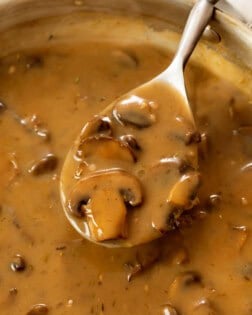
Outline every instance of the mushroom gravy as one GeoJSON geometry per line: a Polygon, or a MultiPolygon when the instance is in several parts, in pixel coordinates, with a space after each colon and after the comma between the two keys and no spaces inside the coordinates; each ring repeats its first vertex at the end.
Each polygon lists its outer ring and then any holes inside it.
{"type": "Polygon", "coordinates": [[[118,99],[99,114],[94,116],[83,128],[73,147],[69,153],[62,171],[61,179],[62,199],[66,214],[72,224],[85,237],[106,246],[132,246],[142,244],[163,236],[167,232],[178,227],[181,214],[190,210],[198,204],[197,194],[200,181],[197,160],[197,144],[200,140],[200,136],[196,129],[190,112],[181,95],[167,84],[160,82],[156,82],[139,87],[118,99]]]}
{"type": "MultiPolygon", "coordinates": [[[[194,64],[189,65],[186,78],[190,100],[201,136],[199,147],[199,165],[202,176],[199,194],[199,205],[189,213],[181,217],[179,228],[166,236],[149,244],[127,249],[110,249],[101,247],[81,239],[65,219],[59,197],[59,176],[67,151],[85,122],[90,120],[94,114],[101,111],[116,98],[161,72],[170,61],[170,55],[156,45],[136,45],[107,41],[98,41],[53,43],[53,35],[48,34],[49,44],[36,48],[20,49],[0,59],[0,121],[1,139],[0,170],[0,314],[6,315],[71,314],[105,314],[141,314],[216,315],[239,314],[248,315],[252,313],[252,255],[251,251],[252,207],[251,181],[252,175],[252,119],[251,98],[229,82],[194,64]]],[[[26,34],[21,28],[16,34],[26,34]]]]}

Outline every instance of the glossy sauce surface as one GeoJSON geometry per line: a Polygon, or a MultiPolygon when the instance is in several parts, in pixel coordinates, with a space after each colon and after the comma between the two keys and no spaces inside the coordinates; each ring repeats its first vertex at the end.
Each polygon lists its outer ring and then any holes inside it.
{"type": "Polygon", "coordinates": [[[251,101],[249,97],[224,80],[193,64],[186,73],[190,100],[194,110],[197,125],[201,134],[199,162],[202,175],[202,184],[199,194],[200,205],[189,215],[184,216],[178,231],[173,231],[164,238],[147,245],[130,249],[107,249],[83,240],[73,229],[65,218],[60,201],[59,190],[59,175],[67,152],[85,122],[121,95],[149,79],[164,69],[170,61],[170,56],[154,46],[124,45],[113,43],[86,42],[82,44],[72,43],[37,49],[16,52],[0,60],[0,124],[1,140],[0,171],[0,313],[5,315],[38,314],[113,314],[178,314],[182,315],[231,314],[249,315],[252,311],[252,256],[251,252],[252,206],[251,184],[252,170],[252,126],[251,101]]]}
{"type": "Polygon", "coordinates": [[[62,199],[66,214],[70,221],[84,237],[104,245],[121,246],[132,246],[142,244],[163,236],[167,232],[177,228],[180,215],[184,212],[193,208],[198,202],[197,194],[200,181],[199,177],[197,158],[197,142],[201,140],[187,106],[182,96],[167,83],[156,81],[137,88],[115,101],[99,114],[94,116],[83,128],[73,147],[68,154],[62,172],[61,179],[62,199]]]}

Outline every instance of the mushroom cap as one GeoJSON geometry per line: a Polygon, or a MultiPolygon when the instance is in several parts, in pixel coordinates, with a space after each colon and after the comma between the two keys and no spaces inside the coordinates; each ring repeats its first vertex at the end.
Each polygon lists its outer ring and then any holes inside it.
{"type": "Polygon", "coordinates": [[[192,204],[192,201],[195,199],[196,195],[200,182],[200,174],[196,171],[192,171],[183,175],[179,181],[175,184],[171,190],[167,199],[167,203],[169,204],[169,203],[177,207],[180,207],[186,210],[190,208],[192,204]]]}
{"type": "Polygon", "coordinates": [[[105,189],[98,190],[94,193],[87,204],[82,206],[82,210],[85,214],[85,216],[89,229],[90,235],[95,241],[99,242],[103,241],[108,240],[118,239],[127,237],[126,218],[127,211],[126,207],[124,203],[123,196],[117,191],[112,190],[108,188],[103,188],[105,189]]]}
{"type": "Polygon", "coordinates": [[[134,176],[123,170],[114,169],[107,171],[108,170],[94,172],[83,178],[76,183],[71,193],[70,202],[69,204],[71,212],[74,207],[76,207],[82,201],[88,201],[91,197],[94,192],[99,189],[106,189],[117,190],[124,197],[124,201],[130,205],[135,206],[139,205],[142,201],[142,190],[141,185],[138,179],[134,176]]]}
{"type": "Polygon", "coordinates": [[[106,136],[95,136],[89,137],[81,141],[79,145],[76,153],[77,157],[85,160],[91,157],[93,157],[101,159],[118,160],[122,161],[135,162],[135,156],[132,150],[129,145],[125,142],[123,142],[114,138],[106,136]]]}
{"type": "Polygon", "coordinates": [[[153,101],[150,101],[135,95],[132,95],[119,101],[114,105],[113,115],[119,122],[123,123],[127,123],[137,126],[135,127],[143,128],[148,127],[153,124],[156,120],[156,116],[154,111],[157,106],[153,101]]]}
{"type": "Polygon", "coordinates": [[[97,136],[98,135],[111,136],[112,134],[112,129],[111,122],[109,118],[109,117],[97,115],[96,116],[85,124],[81,132],[80,137],[81,139],[85,137],[85,138],[96,135],[97,136]]]}
{"type": "MultiPolygon", "coordinates": [[[[168,195],[162,196],[163,202],[159,206],[162,211],[157,211],[153,213],[152,220],[152,227],[162,234],[175,228],[177,224],[177,221],[183,212],[192,208],[197,202],[196,194],[199,186],[200,178],[199,173],[192,168],[186,161],[176,157],[170,157],[162,160],[151,169],[152,179],[158,178],[159,184],[164,186],[169,183],[170,190],[168,191],[168,195]],[[184,171],[188,171],[185,174],[184,171]],[[172,178],[173,182],[170,181],[172,178]]],[[[167,192],[163,191],[161,186],[162,195],[167,192]]]]}
{"type": "Polygon", "coordinates": [[[126,236],[126,228],[125,226],[127,210],[127,205],[134,207],[138,205],[142,202],[142,189],[140,183],[136,177],[123,170],[114,169],[114,170],[96,172],[81,179],[77,182],[72,190],[68,203],[68,211],[70,215],[74,215],[87,222],[90,234],[94,241],[102,241],[111,239],[115,239],[126,236]]]}
{"type": "Polygon", "coordinates": [[[162,158],[159,162],[154,164],[151,168],[150,170],[152,174],[159,174],[159,176],[162,176],[162,173],[164,173],[168,172],[172,170],[178,170],[178,172],[182,174],[186,172],[189,169],[193,169],[193,166],[187,161],[186,160],[176,156],[172,156],[170,157],[162,158]]]}

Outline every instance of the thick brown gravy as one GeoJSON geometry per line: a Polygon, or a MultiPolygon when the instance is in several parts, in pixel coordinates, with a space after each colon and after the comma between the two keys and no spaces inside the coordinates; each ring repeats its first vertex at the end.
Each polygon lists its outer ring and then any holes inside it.
{"type": "Polygon", "coordinates": [[[142,244],[163,236],[167,232],[176,228],[179,224],[179,219],[182,213],[198,205],[198,199],[197,195],[200,182],[197,159],[197,145],[200,140],[200,134],[196,130],[191,114],[182,96],[173,88],[164,82],[156,81],[137,88],[115,101],[85,124],[68,155],[62,171],[61,179],[62,199],[66,214],[70,221],[84,237],[106,246],[132,246],[142,244]]]}
{"type": "Polygon", "coordinates": [[[101,247],[81,239],[66,220],[60,203],[59,190],[59,175],[67,152],[85,122],[116,98],[154,76],[166,67],[171,58],[154,46],[121,46],[115,43],[87,42],[83,44],[59,45],[46,49],[19,51],[0,60],[0,98],[1,102],[0,125],[1,138],[0,171],[0,315],[69,314],[73,315],[88,314],[101,315],[126,314],[158,314],[203,315],[252,314],[252,255],[251,251],[252,207],[251,181],[252,161],[252,112],[248,97],[224,80],[196,66],[191,66],[187,73],[190,99],[202,138],[199,163],[202,175],[202,184],[199,194],[200,205],[189,216],[185,216],[179,230],[172,232],[164,238],[143,246],[129,249],[110,249],[101,247]]]}

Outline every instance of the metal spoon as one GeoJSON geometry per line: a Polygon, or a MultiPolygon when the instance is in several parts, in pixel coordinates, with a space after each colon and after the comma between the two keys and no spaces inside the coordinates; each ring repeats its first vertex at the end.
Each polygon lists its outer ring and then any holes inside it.
{"type": "MultiPolygon", "coordinates": [[[[178,49],[172,62],[166,70],[150,81],[128,93],[108,106],[99,116],[104,118],[95,118],[92,123],[87,123],[67,155],[61,176],[61,199],[66,217],[76,230],[85,238],[91,241],[107,247],[128,247],[151,241],[161,236],[170,229],[175,227],[171,225],[167,226],[167,218],[175,220],[173,211],[165,203],[165,208],[158,211],[158,207],[155,203],[155,196],[161,194],[159,185],[148,187],[148,183],[156,176],[163,177],[159,171],[163,172],[168,167],[180,165],[179,158],[186,159],[194,170],[198,167],[197,153],[197,144],[193,143],[189,146],[180,140],[173,140],[168,143],[159,136],[160,130],[166,129],[166,133],[175,134],[178,139],[181,130],[185,130],[189,125],[192,131],[195,127],[193,115],[187,97],[184,81],[183,70],[201,35],[213,14],[215,4],[219,0],[199,0],[192,9],[186,24],[178,49]],[[141,139],[143,133],[156,144],[156,150],[148,150],[148,145],[145,146],[145,155],[141,155],[140,162],[136,163],[134,159],[137,155],[132,151],[137,150],[137,143],[133,144],[122,135],[131,132],[141,139]],[[136,207],[135,211],[129,210],[126,218],[130,221],[127,237],[121,226],[120,216],[126,217],[126,211],[122,202],[128,203],[132,207],[136,207]],[[144,183],[146,193],[149,198],[142,208],[138,206],[142,198],[138,182],[144,183]],[[110,131],[109,123],[111,119],[116,126],[117,139],[110,138],[110,131]],[[97,226],[97,219],[93,217],[92,206],[97,213],[99,219],[106,223],[104,229],[97,226]],[[160,161],[156,164],[141,170],[141,165],[147,165],[149,160],[160,161]],[[117,220],[117,225],[115,229],[104,232],[111,224],[111,220],[117,220]],[[119,212],[115,212],[111,204],[113,200],[117,202],[116,207],[119,212]],[[83,143],[89,146],[83,157],[83,143]],[[92,194],[100,198],[98,202],[91,199],[92,194]],[[122,145],[121,139],[126,140],[129,145],[122,145]],[[115,235],[120,229],[121,236],[116,239],[115,235]],[[97,136],[94,126],[99,129],[100,134],[97,136]],[[113,153],[119,145],[120,153],[113,153]],[[94,183],[98,187],[102,187],[98,193],[94,183]],[[135,112],[135,108],[140,108],[141,112],[135,112]],[[102,163],[99,159],[99,153],[103,158],[102,163]],[[104,152],[105,143],[109,148],[104,152]],[[110,200],[110,205],[105,204],[106,200],[110,200]],[[154,198],[150,197],[154,190],[154,198]],[[80,199],[80,193],[85,194],[80,199]],[[110,189],[112,184],[115,190],[110,189]],[[118,155],[121,160],[117,162],[118,155]],[[170,102],[169,108],[166,101],[170,102]],[[83,212],[83,206],[85,210],[85,216],[83,212]],[[162,113],[163,108],[167,111],[162,113]],[[76,199],[73,204],[72,198],[76,199]],[[132,172],[133,177],[128,173],[132,172]],[[116,158],[112,154],[117,154],[116,158]],[[159,158],[163,156],[168,158],[159,158]]],[[[166,191],[171,193],[162,197],[169,203],[172,199],[186,200],[184,195],[196,187],[184,186],[187,180],[190,185],[196,185],[195,174],[181,176],[177,168],[172,174],[172,179],[168,177],[166,191]],[[180,192],[175,191],[179,186],[180,192]]],[[[158,178],[157,183],[161,184],[158,178]]]]}

